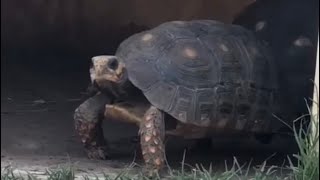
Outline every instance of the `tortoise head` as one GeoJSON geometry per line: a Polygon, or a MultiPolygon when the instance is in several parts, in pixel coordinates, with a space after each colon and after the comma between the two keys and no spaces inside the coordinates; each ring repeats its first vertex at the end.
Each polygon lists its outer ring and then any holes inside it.
{"type": "Polygon", "coordinates": [[[124,63],[120,62],[118,58],[116,56],[112,56],[100,55],[102,56],[96,56],[91,58],[93,66],[90,70],[90,74],[91,80],[93,83],[95,81],[98,85],[106,83],[106,82],[121,83],[127,80],[127,76],[126,69],[124,63]]]}

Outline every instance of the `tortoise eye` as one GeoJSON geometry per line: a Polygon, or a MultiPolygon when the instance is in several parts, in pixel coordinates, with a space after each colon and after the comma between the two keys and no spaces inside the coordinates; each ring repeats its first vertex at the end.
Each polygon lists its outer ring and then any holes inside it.
{"type": "Polygon", "coordinates": [[[112,58],[114,59],[110,59],[108,63],[108,67],[113,70],[116,70],[117,69],[119,64],[117,60],[118,59],[112,58]]]}

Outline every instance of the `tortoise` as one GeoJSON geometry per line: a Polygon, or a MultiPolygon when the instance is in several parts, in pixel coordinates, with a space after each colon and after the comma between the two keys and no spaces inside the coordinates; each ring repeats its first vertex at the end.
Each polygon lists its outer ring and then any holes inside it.
{"type": "Polygon", "coordinates": [[[190,21],[169,21],[151,29],[132,35],[120,44],[114,56],[110,55],[101,55],[92,57],[91,80],[98,87],[99,93],[86,101],[76,109],[74,116],[77,131],[80,136],[90,158],[106,158],[108,149],[107,144],[103,137],[101,125],[101,119],[115,119],[136,124],[139,128],[139,132],[142,155],[145,162],[145,169],[152,174],[158,172],[164,167],[165,155],[165,145],[164,140],[166,135],[179,136],[189,139],[198,139],[212,136],[215,132],[242,132],[267,133],[275,131],[279,126],[272,120],[272,113],[277,112],[277,93],[278,85],[275,67],[272,56],[266,46],[254,37],[252,32],[238,25],[226,24],[213,20],[194,20],[190,21]],[[173,122],[177,122],[175,128],[171,129],[166,128],[165,124],[173,122]]]}

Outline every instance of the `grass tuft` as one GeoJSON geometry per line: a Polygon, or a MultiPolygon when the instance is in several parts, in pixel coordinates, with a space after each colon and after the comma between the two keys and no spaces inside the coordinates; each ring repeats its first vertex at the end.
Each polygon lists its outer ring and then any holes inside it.
{"type": "Polygon", "coordinates": [[[9,166],[6,167],[1,170],[1,180],[23,180],[23,178],[18,176],[18,178],[16,174],[14,174],[13,169],[9,166]]]}
{"type": "Polygon", "coordinates": [[[48,169],[45,174],[46,176],[47,174],[48,180],[74,180],[75,178],[74,169],[73,171],[72,167],[57,167],[59,168],[52,169],[48,169]]]}
{"type": "Polygon", "coordinates": [[[295,123],[299,122],[299,128],[293,127],[294,136],[299,149],[299,153],[294,155],[297,161],[297,165],[293,164],[291,159],[289,157],[290,167],[293,172],[293,179],[298,180],[319,180],[319,151],[318,147],[319,137],[319,125],[316,118],[318,118],[318,114],[311,115],[311,111],[309,107],[308,107],[310,114],[310,122],[305,129],[303,127],[303,123],[305,120],[295,122],[295,123]]]}

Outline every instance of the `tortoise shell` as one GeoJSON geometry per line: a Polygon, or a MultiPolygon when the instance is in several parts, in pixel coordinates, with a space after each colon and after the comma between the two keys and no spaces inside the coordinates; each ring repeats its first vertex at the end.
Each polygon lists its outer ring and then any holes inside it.
{"type": "Polygon", "coordinates": [[[276,75],[272,57],[266,48],[254,37],[253,33],[239,26],[227,24],[211,20],[194,20],[192,21],[173,21],[164,23],[150,30],[133,35],[121,43],[116,53],[119,60],[125,63],[128,72],[129,78],[133,85],[140,89],[151,104],[167,113],[183,123],[204,127],[229,128],[241,130],[264,131],[270,126],[270,116],[275,107],[274,94],[277,89],[276,75]]]}

